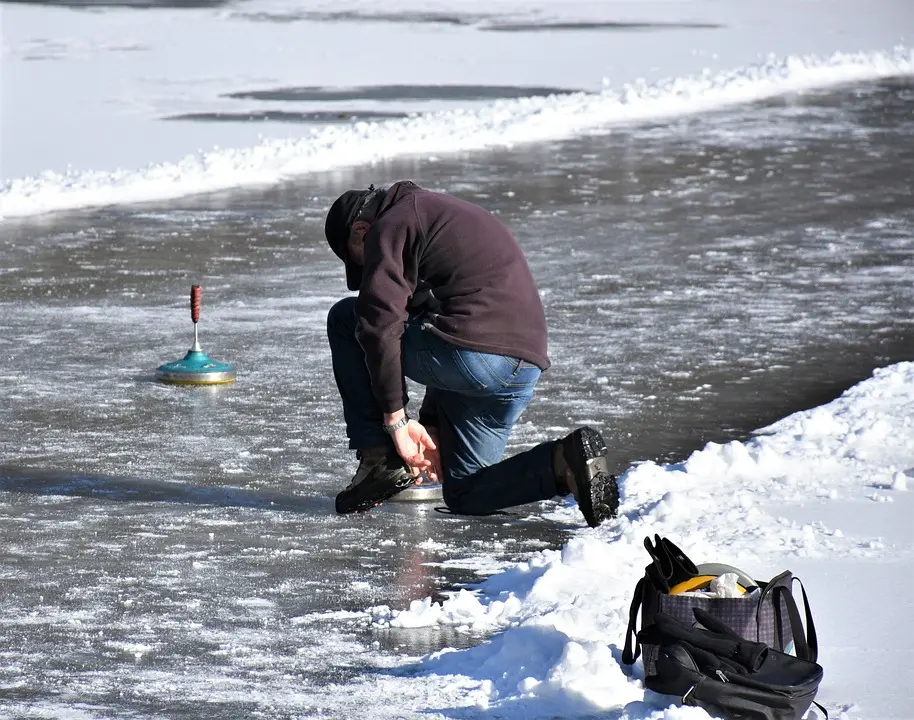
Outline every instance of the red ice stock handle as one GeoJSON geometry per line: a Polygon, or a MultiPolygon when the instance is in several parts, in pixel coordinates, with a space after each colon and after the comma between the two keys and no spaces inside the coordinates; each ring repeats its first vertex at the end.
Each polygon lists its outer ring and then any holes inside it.
{"type": "Polygon", "coordinates": [[[200,317],[202,302],[202,287],[199,285],[193,285],[191,288],[190,299],[192,320],[195,324],[199,321],[200,317]]]}

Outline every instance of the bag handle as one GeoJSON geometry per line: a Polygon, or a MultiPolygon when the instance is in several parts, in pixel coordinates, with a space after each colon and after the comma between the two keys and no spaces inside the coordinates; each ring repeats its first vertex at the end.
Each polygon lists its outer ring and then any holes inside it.
{"type": "MultiPolygon", "coordinates": [[[[816,662],[818,654],[818,646],[817,635],[811,612],[810,606],[805,588],[799,578],[791,577],[791,586],[794,581],[800,584],[805,612],[805,633],[802,620],[797,605],[790,588],[782,585],[772,588],[772,597],[776,618],[780,618],[780,599],[783,599],[788,615],[797,655],[802,659],[816,662]]],[[[783,637],[778,638],[783,647],[783,637]]],[[[781,634],[780,624],[778,629],[781,634]]]]}
{"type": "Polygon", "coordinates": [[[634,596],[630,608],[628,628],[626,634],[624,646],[622,653],[622,662],[627,665],[633,664],[639,656],[641,651],[641,646],[637,636],[636,628],[638,613],[642,603],[643,592],[645,581],[645,577],[641,577],[635,587],[634,596]]]}

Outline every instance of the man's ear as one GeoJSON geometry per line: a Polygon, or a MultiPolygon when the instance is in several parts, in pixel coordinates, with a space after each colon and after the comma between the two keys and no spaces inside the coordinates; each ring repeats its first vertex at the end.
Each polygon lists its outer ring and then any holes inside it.
{"type": "Polygon", "coordinates": [[[358,220],[351,226],[351,230],[355,235],[361,239],[367,233],[371,226],[371,223],[363,220],[358,220]]]}

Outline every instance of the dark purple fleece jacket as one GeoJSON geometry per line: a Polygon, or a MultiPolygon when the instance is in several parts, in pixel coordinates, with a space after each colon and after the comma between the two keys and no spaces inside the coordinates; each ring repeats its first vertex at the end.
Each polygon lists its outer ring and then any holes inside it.
{"type": "Polygon", "coordinates": [[[510,230],[496,217],[477,205],[445,194],[426,190],[410,182],[399,182],[390,187],[365,238],[365,261],[357,304],[361,327],[358,339],[364,350],[374,393],[384,413],[404,408],[407,397],[401,355],[401,342],[407,318],[418,311],[413,305],[425,295],[424,290],[430,288],[433,296],[422,305],[428,330],[458,346],[483,352],[521,358],[545,370],[551,365],[547,353],[547,330],[542,302],[522,250],[510,230]]]}

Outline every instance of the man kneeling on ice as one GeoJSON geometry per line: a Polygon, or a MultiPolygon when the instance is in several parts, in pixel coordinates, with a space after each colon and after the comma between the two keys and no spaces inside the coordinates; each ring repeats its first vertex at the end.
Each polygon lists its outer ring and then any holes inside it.
{"type": "Polygon", "coordinates": [[[360,463],[351,483],[336,498],[336,512],[368,511],[414,483],[422,470],[442,482],[444,502],[454,514],[478,515],[572,493],[591,528],[616,514],[619,502],[615,478],[608,473],[605,444],[598,430],[581,426],[566,437],[502,459],[511,431],[532,397],[541,372],[549,367],[544,309],[526,259],[512,233],[499,219],[475,204],[404,181],[385,189],[349,190],[330,206],[324,230],[331,249],[345,264],[347,287],[359,294],[339,301],[329,311],[328,332],[334,374],[341,397],[348,437],[360,463]],[[416,420],[407,415],[406,376],[427,390],[416,420]]]}

